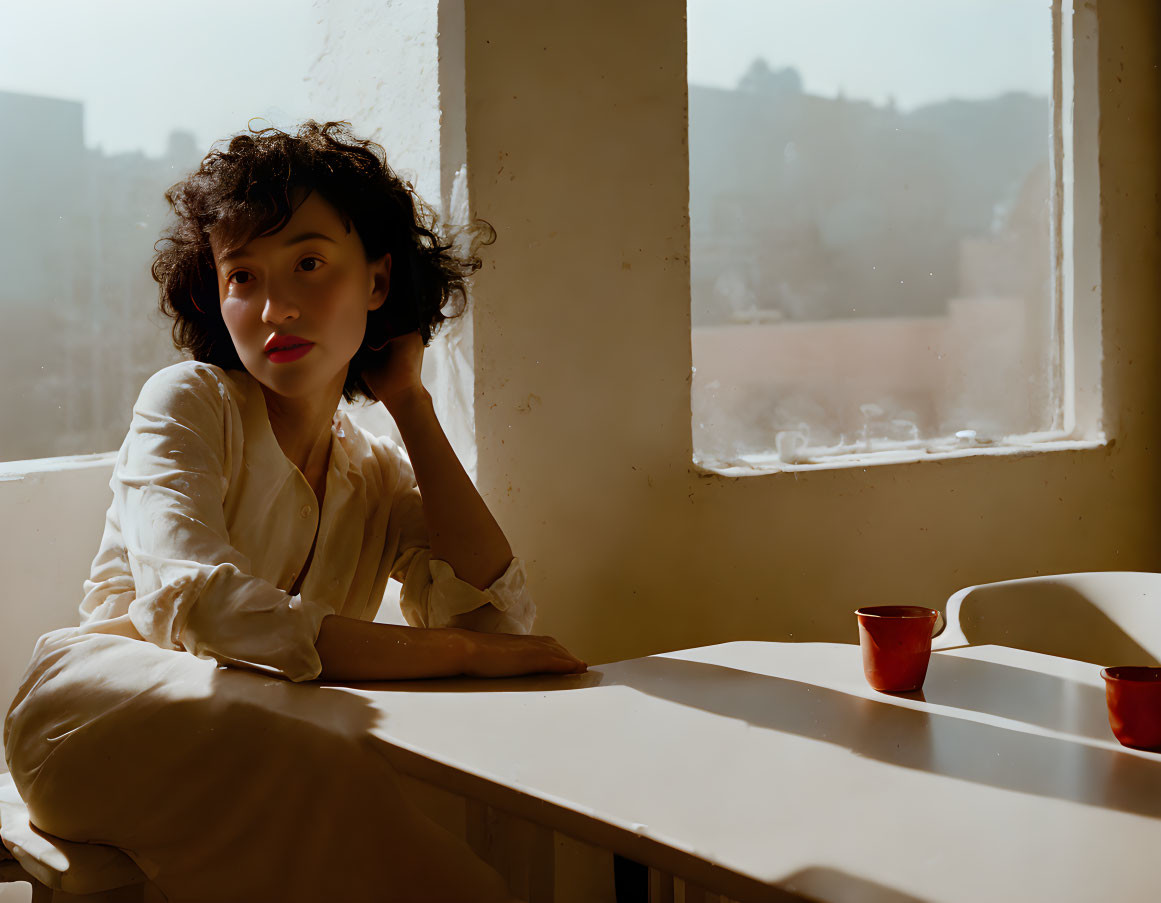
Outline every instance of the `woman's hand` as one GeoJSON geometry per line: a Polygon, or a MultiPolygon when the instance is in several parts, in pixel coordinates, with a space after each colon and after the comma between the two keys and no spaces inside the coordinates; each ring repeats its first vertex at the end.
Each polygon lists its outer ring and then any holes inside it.
{"type": "Polygon", "coordinates": [[[363,376],[376,398],[391,411],[394,407],[426,394],[421,378],[421,372],[424,348],[419,332],[412,332],[396,337],[388,342],[382,353],[381,361],[375,368],[364,370],[363,376]]]}
{"type": "Polygon", "coordinates": [[[587,670],[587,665],[570,653],[552,637],[524,635],[476,633],[464,630],[468,645],[464,674],[468,676],[494,678],[540,673],[581,673],[587,670]]]}

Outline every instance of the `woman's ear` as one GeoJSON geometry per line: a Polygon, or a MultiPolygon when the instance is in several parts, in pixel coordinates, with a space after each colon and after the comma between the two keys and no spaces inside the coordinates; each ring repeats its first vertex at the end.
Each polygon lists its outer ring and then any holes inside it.
{"type": "Polygon", "coordinates": [[[387,253],[377,260],[369,263],[372,279],[368,310],[377,310],[384,304],[389,293],[390,287],[391,266],[392,260],[391,255],[387,253]]]}

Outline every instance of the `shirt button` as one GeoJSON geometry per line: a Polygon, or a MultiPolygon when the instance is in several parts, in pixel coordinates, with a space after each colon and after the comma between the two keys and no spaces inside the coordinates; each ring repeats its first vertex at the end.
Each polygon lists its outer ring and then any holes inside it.
{"type": "Polygon", "coordinates": [[[301,517],[305,519],[310,517],[312,512],[311,506],[305,504],[300,511],[301,517]]]}

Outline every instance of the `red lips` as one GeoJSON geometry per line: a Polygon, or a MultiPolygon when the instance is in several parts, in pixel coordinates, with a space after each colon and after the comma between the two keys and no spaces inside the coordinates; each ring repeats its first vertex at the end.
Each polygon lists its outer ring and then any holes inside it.
{"type": "Polygon", "coordinates": [[[298,336],[288,335],[279,335],[275,334],[270,337],[265,344],[264,351],[268,354],[277,351],[313,344],[307,340],[298,336]]]}
{"type": "Polygon", "coordinates": [[[265,352],[269,361],[276,364],[289,363],[300,359],[309,353],[314,347],[314,343],[300,337],[294,336],[272,335],[265,344],[265,352]]]}

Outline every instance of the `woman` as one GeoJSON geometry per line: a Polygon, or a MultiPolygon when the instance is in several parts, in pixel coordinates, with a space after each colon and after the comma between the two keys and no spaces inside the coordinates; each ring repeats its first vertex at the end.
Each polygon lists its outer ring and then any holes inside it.
{"type": "Polygon", "coordinates": [[[373,715],[354,695],[301,682],[584,671],[585,665],[550,638],[527,636],[534,614],[522,566],[447,442],[420,378],[421,351],[479,261],[460,257],[426,225],[427,207],[386,167],[381,148],[352,136],[343,124],[306,122],[294,136],[272,129],[237,136],[167,194],[177,222],[159,245],[153,269],[177,345],[194,358],[153,375],[141,392],[112,477],[113,501],[81,606],[82,625],[42,636],[5,724],[5,755],[35,825],[63,838],[112,844],[127,851],[169,900],[506,900],[502,880],[457,840],[411,809],[369,732],[373,715]],[[410,464],[392,443],[362,431],[336,409],[343,398],[373,398],[388,407],[407,448],[410,464]],[[402,581],[401,605],[410,627],[372,623],[390,576],[402,581]]]}

